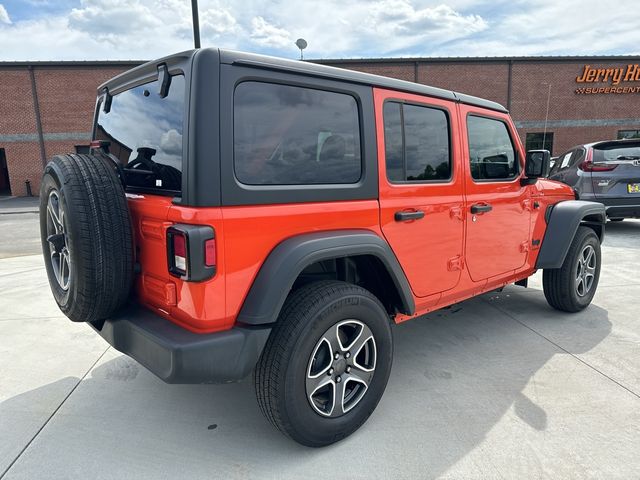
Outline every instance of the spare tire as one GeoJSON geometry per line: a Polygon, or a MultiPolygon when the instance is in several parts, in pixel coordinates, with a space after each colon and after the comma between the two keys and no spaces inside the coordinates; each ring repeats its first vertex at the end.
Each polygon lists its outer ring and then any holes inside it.
{"type": "Polygon", "coordinates": [[[54,156],[45,168],[40,191],[40,223],[42,247],[49,283],[54,297],[61,311],[71,320],[77,322],[89,322],[105,319],[123,306],[129,295],[133,279],[134,261],[132,227],[124,190],[113,163],[105,156],[71,154],[54,156]]]}

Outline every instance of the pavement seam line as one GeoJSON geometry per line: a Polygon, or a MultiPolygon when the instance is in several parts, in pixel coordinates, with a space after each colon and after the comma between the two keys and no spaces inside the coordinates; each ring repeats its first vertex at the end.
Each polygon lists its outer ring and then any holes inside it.
{"type": "Polygon", "coordinates": [[[587,362],[550,339],[519,320],[509,313],[498,306],[483,299],[486,303],[516,322],[547,341],[594,371],[616,384],[640,400],[640,395],[621,383],[587,362]]]}
{"type": "MultiPolygon", "coordinates": [[[[24,273],[28,273],[44,269],[42,268],[44,267],[40,266],[38,267],[35,267],[28,270],[26,270],[15,272],[4,274],[0,274],[0,278],[6,277],[14,275],[19,275],[24,273]]],[[[6,257],[9,258],[19,258],[22,256],[17,256],[15,257],[6,257]]]]}
{"type": "Polygon", "coordinates": [[[27,211],[14,211],[4,212],[0,212],[0,215],[11,215],[30,214],[37,214],[40,212],[37,210],[31,210],[27,211]]]}
{"type": "Polygon", "coordinates": [[[18,460],[30,446],[37,437],[56,414],[76,389],[97,364],[104,356],[111,347],[109,345],[105,350],[96,360],[74,386],[64,398],[61,403],[57,406],[44,423],[40,427],[34,435],[29,441],[21,450],[19,453],[8,466],[0,475],[0,480],[2,480],[18,460]]]}

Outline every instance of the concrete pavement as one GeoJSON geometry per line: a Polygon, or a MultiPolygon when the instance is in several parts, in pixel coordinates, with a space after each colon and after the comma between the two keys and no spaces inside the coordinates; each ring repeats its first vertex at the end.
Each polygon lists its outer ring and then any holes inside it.
{"type": "Polygon", "coordinates": [[[33,213],[37,212],[39,208],[39,197],[0,197],[0,214],[33,213]]]}
{"type": "Polygon", "coordinates": [[[0,197],[0,259],[17,256],[32,254],[37,254],[41,253],[39,226],[38,221],[39,197],[0,197]]]}
{"type": "Polygon", "coordinates": [[[301,447],[277,433],[259,413],[250,379],[235,385],[166,385],[135,362],[108,347],[87,325],[70,323],[59,311],[50,295],[40,256],[0,259],[0,477],[4,479],[65,478],[308,478],[312,476],[350,478],[515,478],[637,478],[640,471],[640,323],[636,304],[640,293],[640,221],[608,225],[601,284],[592,306],[577,315],[556,313],[545,302],[538,273],[529,289],[512,286],[396,327],[394,366],[387,390],[377,410],[360,430],[340,444],[319,450],[301,447]]]}

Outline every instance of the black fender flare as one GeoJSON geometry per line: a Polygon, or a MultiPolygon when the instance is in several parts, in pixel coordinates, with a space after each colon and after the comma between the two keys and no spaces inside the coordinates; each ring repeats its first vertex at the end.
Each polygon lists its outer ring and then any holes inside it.
{"type": "Polygon", "coordinates": [[[245,299],[236,321],[241,324],[254,325],[268,324],[275,322],[290,290],[298,276],[304,268],[318,261],[350,256],[371,255],[379,259],[386,269],[394,284],[401,302],[401,313],[411,314],[415,313],[415,305],[408,281],[394,253],[386,241],[376,234],[367,230],[338,230],[297,235],[283,241],[274,248],[263,263],[245,299]]]}
{"type": "Polygon", "coordinates": [[[602,242],[604,238],[606,219],[606,212],[603,204],[595,202],[576,200],[566,200],[553,205],[547,219],[547,227],[536,263],[536,269],[551,269],[560,268],[563,263],[578,228],[582,224],[592,226],[602,242]]]}

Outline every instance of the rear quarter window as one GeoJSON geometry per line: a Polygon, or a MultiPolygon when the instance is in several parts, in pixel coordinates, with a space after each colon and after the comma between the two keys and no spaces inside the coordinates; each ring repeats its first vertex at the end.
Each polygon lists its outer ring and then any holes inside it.
{"type": "Polygon", "coordinates": [[[354,97],[340,93],[287,85],[248,81],[237,85],[234,95],[234,169],[236,177],[241,183],[249,185],[287,185],[350,184],[359,182],[362,172],[361,145],[358,106],[354,97]]]}

